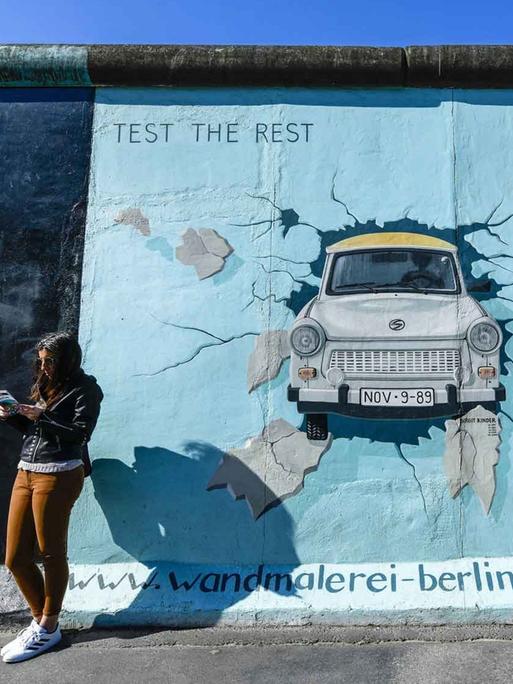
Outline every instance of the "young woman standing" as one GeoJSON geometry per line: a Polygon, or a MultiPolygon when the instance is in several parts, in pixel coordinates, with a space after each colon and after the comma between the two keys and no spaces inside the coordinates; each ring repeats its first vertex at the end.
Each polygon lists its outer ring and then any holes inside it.
{"type": "Polygon", "coordinates": [[[12,492],[8,520],[5,564],[9,568],[29,606],[33,617],[31,624],[19,633],[17,637],[2,648],[0,653],[5,663],[19,662],[36,656],[58,643],[61,638],[58,620],[68,582],[67,543],[68,524],[72,508],[82,489],[84,478],[90,471],[87,443],[97,422],[103,393],[93,376],[86,375],[81,367],[82,353],[76,337],[69,332],[47,334],[36,344],[35,377],[30,396],[35,405],[19,404],[15,416],[0,406],[0,420],[23,433],[23,443],[17,475],[12,492]],[[43,576],[36,563],[35,553],[36,541],[45,571],[43,576]]]}

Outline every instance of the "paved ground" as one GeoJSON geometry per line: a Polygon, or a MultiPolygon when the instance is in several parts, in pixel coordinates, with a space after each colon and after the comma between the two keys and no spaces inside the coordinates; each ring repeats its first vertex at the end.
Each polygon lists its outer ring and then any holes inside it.
{"type": "MultiPolygon", "coordinates": [[[[392,682],[397,684],[482,683],[511,682],[513,675],[513,631],[510,627],[360,628],[300,628],[234,629],[216,627],[200,630],[125,632],[104,631],[68,633],[61,648],[28,662],[12,665],[0,663],[0,682],[15,684],[22,682],[81,684],[89,681],[100,684],[135,683],[210,684],[221,681],[254,684],[359,684],[392,682]]],[[[2,633],[0,640],[3,644],[12,634],[2,633]]]]}

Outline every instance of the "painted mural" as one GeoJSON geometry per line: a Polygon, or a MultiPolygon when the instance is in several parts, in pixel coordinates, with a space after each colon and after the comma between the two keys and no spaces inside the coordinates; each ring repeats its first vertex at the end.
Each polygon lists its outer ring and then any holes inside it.
{"type": "MultiPolygon", "coordinates": [[[[302,309],[292,328],[289,397],[306,416],[306,433],[309,440],[328,440],[328,415],[332,413],[374,419],[407,420],[448,416],[463,417],[445,424],[447,432],[445,464],[454,497],[468,483],[476,490],[488,514],[495,490],[494,467],[497,463],[500,427],[496,414],[499,400],[505,400],[505,388],[499,381],[502,334],[499,325],[467,291],[455,245],[435,237],[413,233],[381,231],[344,239],[329,248],[319,293],[302,309]]],[[[471,286],[471,291],[491,291],[491,282],[485,278],[471,286]]]]}
{"type": "Polygon", "coordinates": [[[513,95],[512,91],[232,89],[105,89],[96,91],[83,264],[79,330],[87,369],[100,379],[105,392],[101,421],[91,443],[94,470],[74,513],[69,547],[73,570],[66,602],[69,624],[211,624],[221,621],[352,622],[509,620],[513,603],[512,471],[510,466],[511,418],[513,199],[507,171],[513,162],[513,95]]]}

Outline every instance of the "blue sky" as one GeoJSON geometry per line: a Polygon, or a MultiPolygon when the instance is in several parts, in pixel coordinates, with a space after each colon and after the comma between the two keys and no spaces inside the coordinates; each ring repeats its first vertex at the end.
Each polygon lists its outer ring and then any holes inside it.
{"type": "Polygon", "coordinates": [[[423,0],[360,0],[356,1],[302,0],[245,0],[0,0],[0,43],[124,43],[197,43],[382,45],[434,44],[445,43],[513,43],[513,2],[509,0],[423,0]]]}

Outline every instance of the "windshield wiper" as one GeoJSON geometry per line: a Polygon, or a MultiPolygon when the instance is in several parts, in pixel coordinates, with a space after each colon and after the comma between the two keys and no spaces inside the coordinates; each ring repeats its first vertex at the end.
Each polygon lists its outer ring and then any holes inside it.
{"type": "Polygon", "coordinates": [[[336,286],[334,289],[336,291],[344,289],[355,288],[362,287],[371,291],[374,293],[377,291],[371,286],[376,284],[372,282],[365,282],[363,283],[352,283],[340,285],[336,286]]]}
{"type": "Polygon", "coordinates": [[[421,288],[414,284],[414,283],[408,282],[410,283],[402,283],[399,287],[412,288],[423,293],[424,294],[428,294],[428,290],[425,288],[421,288]]]}
{"type": "Polygon", "coordinates": [[[373,283],[374,287],[378,289],[386,287],[396,287],[400,289],[407,288],[412,288],[427,295],[428,291],[424,288],[421,288],[416,285],[412,283],[387,283],[381,284],[373,283]]]}

